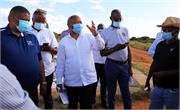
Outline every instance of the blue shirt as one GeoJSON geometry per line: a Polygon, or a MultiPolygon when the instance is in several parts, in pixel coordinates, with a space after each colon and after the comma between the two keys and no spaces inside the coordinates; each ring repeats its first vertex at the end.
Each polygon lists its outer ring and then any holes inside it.
{"type": "Polygon", "coordinates": [[[22,33],[24,34],[22,37],[22,35],[18,37],[14,34],[11,31],[9,26],[7,26],[7,27],[1,30],[1,63],[7,66],[7,67],[16,77],[20,83],[24,90],[25,89],[32,88],[37,86],[39,82],[40,78],[40,69],[39,60],[42,60],[40,52],[39,44],[35,36],[31,34],[27,33],[22,33]]]}

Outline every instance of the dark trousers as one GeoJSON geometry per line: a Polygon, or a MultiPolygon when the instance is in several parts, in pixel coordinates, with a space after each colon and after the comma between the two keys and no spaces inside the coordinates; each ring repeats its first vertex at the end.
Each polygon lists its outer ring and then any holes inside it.
{"type": "Polygon", "coordinates": [[[107,86],[108,94],[108,108],[110,109],[114,109],[115,107],[115,96],[117,85],[117,80],[119,84],[122,97],[124,106],[124,109],[131,109],[131,100],[129,88],[129,80],[130,76],[128,72],[128,63],[123,64],[119,64],[110,60],[107,59],[105,65],[106,82],[107,86]]]}
{"type": "Polygon", "coordinates": [[[51,75],[47,76],[46,77],[47,86],[47,90],[45,94],[46,95],[43,95],[44,102],[45,108],[46,109],[53,109],[53,101],[51,93],[52,94],[51,88],[53,80],[53,72],[51,75]]]}
{"type": "Polygon", "coordinates": [[[93,97],[94,96],[93,93],[93,87],[94,83],[86,86],[78,87],[71,87],[65,86],[67,91],[69,103],[68,106],[69,109],[77,109],[78,107],[78,101],[80,104],[80,109],[92,109],[93,97]]]}
{"type": "Polygon", "coordinates": [[[95,83],[94,94],[94,105],[96,102],[96,91],[98,82],[100,79],[100,89],[101,101],[101,105],[105,108],[107,108],[107,101],[106,97],[107,99],[106,95],[107,97],[106,81],[105,77],[104,64],[95,63],[95,66],[97,74],[97,80],[98,80],[96,84],[95,83]]]}
{"type": "Polygon", "coordinates": [[[37,86],[33,88],[22,88],[28,92],[29,96],[37,107],[38,105],[38,91],[37,86]]]}

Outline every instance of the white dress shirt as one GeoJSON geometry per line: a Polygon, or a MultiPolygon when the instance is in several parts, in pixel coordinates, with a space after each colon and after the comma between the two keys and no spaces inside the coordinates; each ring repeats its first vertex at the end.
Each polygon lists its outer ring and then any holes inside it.
{"type": "Polygon", "coordinates": [[[148,50],[148,54],[153,57],[155,53],[156,47],[162,40],[163,42],[162,33],[163,32],[159,32],[158,34],[157,32],[156,38],[153,42],[149,49],[148,50]]]}
{"type": "MultiPolygon", "coordinates": [[[[93,54],[94,62],[100,64],[105,64],[106,57],[104,55],[103,58],[100,54],[100,51],[95,49],[93,49],[93,54]]],[[[102,29],[97,31],[99,32],[100,34],[102,30],[102,29]]]]}
{"type": "Polygon", "coordinates": [[[93,52],[93,54],[94,62],[100,64],[105,64],[106,57],[103,57],[100,55],[100,51],[94,49],[93,52]]]}
{"type": "Polygon", "coordinates": [[[56,74],[57,84],[62,84],[62,78],[64,78],[64,83],[66,86],[75,87],[85,86],[96,82],[97,80],[96,72],[94,64],[93,55],[93,49],[100,50],[104,48],[104,40],[98,35],[95,37],[91,35],[93,34],[81,33],[76,41],[73,37],[69,34],[63,38],[60,42],[58,49],[57,60],[57,67],[56,74]]]}
{"type": "MultiPolygon", "coordinates": [[[[40,45],[43,45],[43,43],[47,43],[50,45],[48,46],[54,47],[52,48],[58,47],[58,43],[53,33],[53,32],[46,28],[43,29],[38,32],[38,31],[32,28],[30,31],[32,33],[36,36],[38,40],[40,45]]],[[[53,62],[53,58],[51,53],[49,52],[41,51],[42,59],[44,64],[45,70],[45,76],[49,76],[51,74],[55,71],[55,66],[56,66],[55,64],[57,63],[53,62]]]]}
{"type": "Polygon", "coordinates": [[[7,69],[4,65],[0,64],[0,110],[2,109],[3,110],[34,110],[38,110],[38,109],[32,101],[29,96],[27,92],[23,90],[15,76],[7,69]]]}
{"type": "MultiPolygon", "coordinates": [[[[126,28],[122,27],[118,28],[120,29],[114,28],[111,26],[101,31],[101,33],[100,33],[105,42],[106,48],[108,48],[108,49],[113,47],[118,44],[124,44],[129,42],[129,37],[128,30],[126,28]]],[[[128,58],[128,49],[126,46],[126,48],[119,50],[107,56],[107,58],[108,58],[118,61],[126,61],[128,58]]]]}

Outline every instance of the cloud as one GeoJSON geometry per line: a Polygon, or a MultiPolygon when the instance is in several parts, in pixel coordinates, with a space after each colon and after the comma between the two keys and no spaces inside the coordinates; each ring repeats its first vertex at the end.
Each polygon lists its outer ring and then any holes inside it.
{"type": "Polygon", "coordinates": [[[3,27],[5,27],[8,23],[8,16],[10,9],[8,8],[0,8],[0,28],[3,27]]]}
{"type": "Polygon", "coordinates": [[[106,12],[102,5],[101,6],[102,0],[87,0],[92,4],[91,9],[93,9],[98,10],[105,13],[106,12]]]}
{"type": "MultiPolygon", "coordinates": [[[[57,15],[47,14],[47,19],[49,26],[50,29],[55,32],[60,33],[64,30],[68,29],[67,24],[67,20],[69,16],[67,17],[63,15],[57,15]]],[[[83,25],[83,31],[86,32],[90,33],[89,29],[85,26],[87,25],[91,26],[91,20],[89,20],[80,12],[75,12],[75,15],[77,15],[81,18],[83,25]]]]}
{"type": "Polygon", "coordinates": [[[48,0],[49,2],[49,7],[54,7],[54,5],[56,5],[58,3],[66,4],[77,3],[80,1],[78,0],[48,0]]]}
{"type": "Polygon", "coordinates": [[[91,3],[95,4],[99,4],[103,1],[101,0],[87,0],[91,3]]]}
{"type": "Polygon", "coordinates": [[[93,9],[99,10],[103,12],[107,12],[105,10],[101,5],[97,4],[93,6],[90,7],[93,9]]]}
{"type": "Polygon", "coordinates": [[[18,3],[23,4],[28,6],[39,7],[40,5],[41,0],[9,0],[7,1],[18,3]]]}
{"type": "Polygon", "coordinates": [[[50,1],[58,3],[68,3],[66,4],[71,3],[76,3],[80,1],[78,0],[50,0],[50,1]]]}
{"type": "MultiPolygon", "coordinates": [[[[63,15],[59,15],[47,14],[47,21],[49,25],[49,28],[53,31],[59,33],[60,33],[64,30],[68,29],[67,24],[67,20],[69,16],[67,17],[63,15]]],[[[89,20],[80,12],[76,12],[73,14],[77,15],[81,18],[83,25],[84,28],[83,29],[84,32],[86,32],[90,33],[89,29],[86,27],[87,23],[90,27],[91,25],[91,20],[89,20]]]]}
{"type": "Polygon", "coordinates": [[[62,31],[67,29],[67,17],[66,17],[63,15],[57,15],[47,14],[47,21],[49,25],[49,28],[53,31],[59,33],[63,32],[62,31]]]}

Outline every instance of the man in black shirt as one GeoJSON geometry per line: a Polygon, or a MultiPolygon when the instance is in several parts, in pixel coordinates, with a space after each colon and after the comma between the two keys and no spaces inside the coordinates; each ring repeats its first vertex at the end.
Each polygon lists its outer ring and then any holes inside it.
{"type": "Polygon", "coordinates": [[[162,27],[162,31],[163,31],[162,37],[164,40],[159,43],[156,48],[154,58],[153,56],[153,61],[149,71],[148,77],[147,78],[145,87],[149,87],[149,92],[150,90],[150,79],[153,75],[153,82],[155,86],[152,92],[151,96],[150,109],[164,109],[162,108],[171,109],[178,109],[179,107],[179,42],[178,37],[180,26],[180,18],[172,17],[168,17],[163,23],[162,25],[158,25],[158,27],[162,27]]]}

